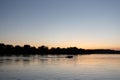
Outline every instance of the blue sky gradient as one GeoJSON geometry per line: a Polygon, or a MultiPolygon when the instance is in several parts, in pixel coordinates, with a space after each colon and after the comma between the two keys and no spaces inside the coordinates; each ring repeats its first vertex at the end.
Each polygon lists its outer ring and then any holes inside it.
{"type": "Polygon", "coordinates": [[[5,44],[21,45],[28,44],[38,47],[36,46],[45,45],[51,47],[72,47],[74,46],[88,49],[99,48],[101,48],[120,49],[120,0],[0,0],[0,42],[7,43],[5,44]]]}

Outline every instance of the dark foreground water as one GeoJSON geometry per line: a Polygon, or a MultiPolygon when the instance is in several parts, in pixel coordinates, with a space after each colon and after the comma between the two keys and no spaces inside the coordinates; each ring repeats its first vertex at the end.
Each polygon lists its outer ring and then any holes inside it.
{"type": "Polygon", "coordinates": [[[55,56],[50,56],[52,55],[46,56],[37,56],[39,55],[26,57],[21,56],[17,57],[16,56],[6,57],[0,57],[0,80],[120,80],[120,55],[116,54],[112,55],[113,54],[105,54],[107,55],[101,54],[94,54],[90,55],[79,55],[75,56],[72,58],[64,58],[65,55],[55,56]]]}

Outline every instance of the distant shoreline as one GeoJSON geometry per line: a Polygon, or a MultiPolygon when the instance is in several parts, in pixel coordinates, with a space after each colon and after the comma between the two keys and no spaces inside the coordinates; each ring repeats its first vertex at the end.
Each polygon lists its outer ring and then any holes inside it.
{"type": "Polygon", "coordinates": [[[63,54],[69,55],[73,55],[82,54],[80,55],[89,54],[120,54],[120,50],[116,50],[106,49],[85,49],[74,47],[63,48],[57,47],[58,48],[53,48],[47,49],[49,48],[45,46],[41,46],[37,48],[36,47],[32,47],[29,45],[25,45],[22,47],[18,45],[15,46],[11,45],[5,45],[4,43],[0,43],[0,56],[15,55],[37,55],[35,54],[42,55],[50,55],[48,54],[53,55],[65,55],[63,54]]]}

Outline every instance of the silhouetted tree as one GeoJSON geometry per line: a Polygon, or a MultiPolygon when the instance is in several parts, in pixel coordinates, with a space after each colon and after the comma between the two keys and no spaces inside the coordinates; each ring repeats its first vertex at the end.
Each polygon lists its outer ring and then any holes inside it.
{"type": "Polygon", "coordinates": [[[21,46],[17,45],[16,47],[15,45],[15,51],[14,49],[15,53],[14,51],[15,55],[22,55],[23,54],[23,50],[21,46]]]}
{"type": "Polygon", "coordinates": [[[40,46],[42,47],[38,47],[38,53],[43,55],[48,54],[48,47],[44,46],[40,46]]]}
{"type": "Polygon", "coordinates": [[[94,49],[90,50],[92,49],[86,50],[81,48],[79,49],[76,47],[61,48],[59,47],[56,48],[52,47],[51,49],[47,49],[49,48],[45,46],[41,46],[37,48],[33,47],[32,47],[29,45],[25,45],[22,47],[18,45],[14,47],[13,45],[5,45],[4,43],[0,43],[0,56],[4,56],[5,54],[5,56],[10,55],[22,55],[26,56],[38,54],[43,55],[52,54],[53,55],[66,54],[70,55],[68,54],[72,55],[83,54],[95,54],[95,53],[99,54],[103,53],[101,54],[107,54],[105,53],[109,54],[107,53],[111,54],[115,53],[120,54],[120,51],[118,51],[107,49],[94,49]]]}
{"type": "Polygon", "coordinates": [[[2,43],[0,43],[0,54],[1,56],[4,55],[5,47],[6,46],[2,43]]]}
{"type": "Polygon", "coordinates": [[[5,48],[5,55],[12,55],[14,53],[14,49],[13,45],[6,45],[5,48]]]}

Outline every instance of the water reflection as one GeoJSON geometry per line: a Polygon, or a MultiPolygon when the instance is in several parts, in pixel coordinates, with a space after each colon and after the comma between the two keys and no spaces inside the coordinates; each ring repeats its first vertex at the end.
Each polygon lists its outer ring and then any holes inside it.
{"type": "Polygon", "coordinates": [[[66,58],[66,55],[36,55],[32,56],[34,55],[28,56],[21,56],[23,55],[19,56],[4,57],[0,57],[0,65],[8,63],[9,64],[15,63],[16,64],[35,64],[33,63],[42,64],[40,65],[45,64],[66,64],[70,63],[75,64],[97,64],[104,63],[108,62],[106,63],[111,63],[111,61],[114,65],[114,63],[118,63],[120,60],[120,55],[118,54],[111,55],[110,53],[110,55],[106,54],[108,55],[101,54],[103,55],[97,54],[98,55],[94,54],[92,55],[76,55],[72,58],[66,58]]]}
{"type": "Polygon", "coordinates": [[[23,64],[21,63],[26,64],[26,63],[29,64],[35,64],[33,63],[42,64],[40,65],[45,64],[66,64],[70,63],[75,64],[84,64],[82,63],[87,64],[91,64],[106,63],[104,62],[111,63],[111,61],[114,65],[114,63],[118,63],[120,60],[120,55],[118,54],[111,55],[110,53],[110,55],[106,54],[108,55],[101,54],[103,55],[97,54],[98,55],[94,54],[92,55],[76,55],[72,58],[68,59],[70,58],[66,58],[66,55],[42,55],[22,56],[23,55],[19,56],[4,57],[0,57],[0,66],[3,62],[3,64],[9,63],[8,64],[14,63],[23,64]]]}
{"type": "Polygon", "coordinates": [[[20,56],[0,57],[0,80],[120,80],[120,59],[120,55],[116,54],[112,55],[113,54],[108,55],[107,53],[107,55],[101,54],[103,55],[98,54],[94,54],[92,55],[76,55],[72,58],[68,58],[64,57],[67,55],[45,55],[47,56],[43,55],[42,56],[40,55],[22,56],[20,56]]]}

